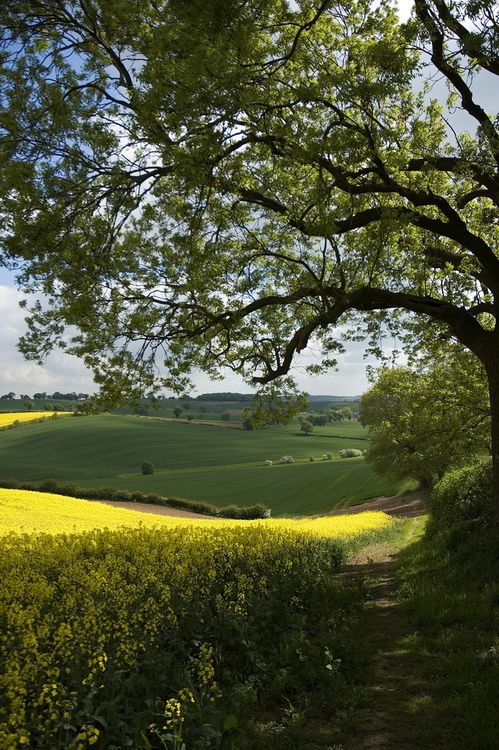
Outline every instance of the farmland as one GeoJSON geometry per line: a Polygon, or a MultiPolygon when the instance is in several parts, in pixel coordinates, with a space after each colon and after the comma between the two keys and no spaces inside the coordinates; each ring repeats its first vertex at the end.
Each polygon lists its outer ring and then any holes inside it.
{"type": "Polygon", "coordinates": [[[47,479],[89,487],[113,487],[212,502],[217,505],[263,503],[272,508],[273,515],[318,513],[350,505],[375,496],[394,493],[399,486],[376,475],[370,465],[362,459],[338,459],[339,450],[346,448],[367,448],[367,433],[358,422],[344,422],[316,428],[311,436],[300,434],[296,425],[260,431],[248,431],[151,418],[122,415],[100,415],[56,420],[25,426],[0,433],[0,478],[21,481],[42,481],[47,479]],[[143,476],[139,468],[143,461],[151,461],[156,469],[153,475],[143,476]],[[279,460],[282,455],[293,455],[295,464],[280,465],[279,460]],[[329,452],[334,460],[320,460],[329,452]],[[273,460],[273,466],[264,466],[265,460],[273,460]]]}
{"type": "Polygon", "coordinates": [[[347,642],[349,626],[359,603],[354,591],[347,593],[331,576],[356,543],[393,536],[401,524],[381,513],[305,521],[271,520],[250,523],[156,518],[85,501],[31,492],[0,490],[5,532],[0,559],[1,682],[4,696],[0,702],[0,745],[4,748],[34,747],[55,748],[121,747],[194,748],[240,747],[265,748],[274,732],[273,748],[293,747],[297,729],[287,715],[288,696],[309,711],[312,699],[318,711],[327,704],[331,721],[350,698],[347,684],[355,668],[347,642]],[[266,716],[282,720],[278,731],[262,723],[266,716]],[[298,653],[304,657],[290,668],[290,658],[298,653]],[[27,534],[13,533],[23,524],[27,534]]]}

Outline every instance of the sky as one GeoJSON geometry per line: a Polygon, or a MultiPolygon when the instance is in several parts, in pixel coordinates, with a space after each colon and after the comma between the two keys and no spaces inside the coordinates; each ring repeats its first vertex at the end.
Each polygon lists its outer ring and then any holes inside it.
{"type": "MultiPolygon", "coordinates": [[[[30,396],[35,392],[45,392],[49,394],[55,391],[64,392],[93,393],[96,389],[91,374],[78,359],[59,351],[53,352],[42,366],[26,361],[17,350],[17,341],[26,328],[24,319],[27,312],[18,306],[24,295],[16,289],[11,275],[0,268],[0,395],[12,392],[30,396]]],[[[298,359],[294,374],[300,388],[314,395],[325,394],[343,396],[359,395],[369,387],[365,370],[366,360],[363,359],[364,347],[363,343],[349,343],[346,353],[339,356],[339,367],[337,372],[332,371],[327,375],[312,377],[304,372],[304,365],[316,361],[320,354],[312,349],[298,359]]],[[[196,389],[195,394],[224,391],[239,392],[249,392],[252,388],[235,374],[227,370],[223,381],[212,381],[201,372],[195,372],[192,379],[196,389]]]]}
{"type": "MultiPolygon", "coordinates": [[[[12,274],[0,267],[0,395],[10,392],[31,395],[35,392],[51,393],[55,391],[94,393],[96,389],[92,376],[79,360],[60,351],[53,352],[42,366],[26,361],[16,348],[18,339],[25,330],[25,311],[18,306],[24,295],[16,289],[12,274]]],[[[304,364],[315,361],[319,353],[310,351],[300,357],[292,374],[300,388],[311,394],[329,394],[343,396],[353,396],[363,393],[369,386],[365,365],[376,364],[374,360],[364,358],[364,343],[347,343],[347,351],[338,357],[338,369],[327,374],[313,377],[304,372],[304,364]]],[[[192,379],[197,393],[226,391],[247,392],[252,389],[239,377],[227,370],[224,380],[211,381],[204,373],[194,373],[192,379]]],[[[401,20],[405,20],[410,12],[413,0],[398,0],[401,20]]],[[[494,89],[485,77],[481,87],[486,99],[491,97],[494,89]]],[[[387,352],[391,347],[387,341],[387,352]]],[[[470,124],[462,122],[464,127],[470,124]]]]}

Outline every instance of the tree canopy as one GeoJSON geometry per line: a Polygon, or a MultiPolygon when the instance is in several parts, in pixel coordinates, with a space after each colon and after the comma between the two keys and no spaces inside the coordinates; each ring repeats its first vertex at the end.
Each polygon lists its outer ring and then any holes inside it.
{"type": "Polygon", "coordinates": [[[323,345],[323,366],[330,365],[341,346],[337,328],[348,322],[354,335],[367,330],[376,345],[381,325],[406,330],[412,339],[445,337],[458,340],[482,361],[490,385],[495,463],[499,480],[499,333],[496,320],[499,291],[498,217],[499,193],[499,122],[479,101],[474,82],[478,74],[497,76],[499,69],[496,4],[490,0],[415,0],[413,19],[401,25],[388,1],[375,6],[367,0],[166,0],[157,4],[136,0],[7,0],[1,5],[1,210],[4,218],[1,244],[4,262],[19,267],[19,283],[49,300],[35,304],[21,349],[37,360],[58,343],[84,359],[105,391],[116,399],[152,389],[159,357],[167,371],[157,385],[183,389],[189,370],[198,366],[215,376],[224,365],[263,385],[287,376],[297,355],[313,341],[323,345]],[[422,84],[436,76],[447,82],[450,102],[433,100],[422,84]],[[473,132],[458,132],[446,118],[447,106],[463,110],[473,132]],[[78,329],[69,342],[64,331],[78,329]]]}
{"type": "Polygon", "coordinates": [[[434,481],[440,479],[448,469],[470,463],[488,453],[490,439],[490,412],[486,381],[478,360],[469,353],[454,349],[446,352],[429,366],[415,371],[405,367],[381,369],[372,387],[361,397],[360,408],[361,421],[369,426],[370,443],[367,456],[378,472],[399,479],[416,479],[426,485],[432,485],[434,481]]]}

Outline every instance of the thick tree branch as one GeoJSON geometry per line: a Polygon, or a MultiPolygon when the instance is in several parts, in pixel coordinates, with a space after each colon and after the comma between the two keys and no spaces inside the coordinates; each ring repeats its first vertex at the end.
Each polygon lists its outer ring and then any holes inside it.
{"type": "Polygon", "coordinates": [[[463,108],[481,125],[483,132],[486,136],[497,167],[499,167],[499,135],[492,121],[482,107],[475,101],[471,90],[457,69],[450,64],[446,58],[444,37],[433,17],[428,0],[415,0],[415,8],[417,16],[426,29],[430,37],[432,51],[431,59],[436,68],[444,75],[460,95],[463,108]]]}

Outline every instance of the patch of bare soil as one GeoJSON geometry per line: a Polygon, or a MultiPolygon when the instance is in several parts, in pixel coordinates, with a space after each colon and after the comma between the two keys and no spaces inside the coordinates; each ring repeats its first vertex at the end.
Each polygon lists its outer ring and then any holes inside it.
{"type": "Polygon", "coordinates": [[[217,517],[201,514],[170,507],[144,503],[134,503],[126,501],[110,500],[108,501],[99,501],[109,505],[121,508],[154,514],[190,518],[195,518],[201,520],[221,520],[217,517]]]}
{"type": "MultiPolygon", "coordinates": [[[[383,511],[390,515],[408,518],[426,513],[426,499],[420,491],[416,493],[409,493],[392,497],[383,497],[358,505],[332,511],[326,515],[332,516],[359,513],[374,510],[383,511]]],[[[125,501],[117,501],[109,500],[104,503],[109,505],[126,509],[163,515],[202,519],[219,519],[215,517],[160,505],[143,503],[132,503],[125,501]]]]}
{"type": "Polygon", "coordinates": [[[404,518],[408,518],[420,515],[426,513],[428,497],[424,491],[419,490],[414,492],[388,497],[381,497],[361,504],[334,510],[327,514],[332,516],[350,514],[354,514],[366,511],[382,511],[390,515],[404,518]]]}

